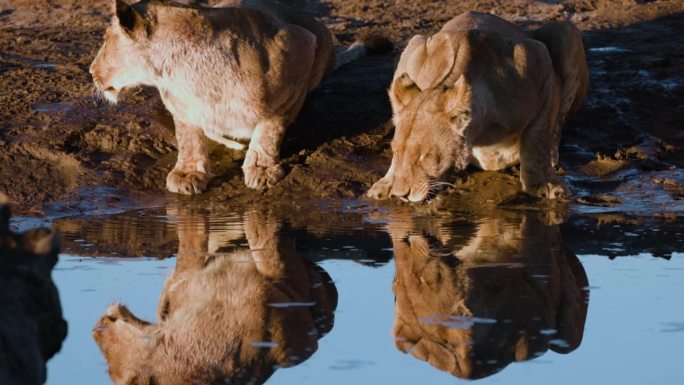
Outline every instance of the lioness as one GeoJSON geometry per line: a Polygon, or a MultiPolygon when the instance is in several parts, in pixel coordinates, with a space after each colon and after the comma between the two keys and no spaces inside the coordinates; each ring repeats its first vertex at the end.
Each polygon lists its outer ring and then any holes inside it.
{"type": "Polygon", "coordinates": [[[452,171],[461,171],[471,164],[486,170],[499,170],[520,162],[520,177],[524,191],[536,197],[557,198],[569,193],[554,174],[553,166],[557,161],[561,127],[568,113],[578,108],[585,100],[588,84],[588,71],[580,32],[570,22],[552,22],[528,34],[516,26],[493,15],[469,12],[452,19],[436,34],[430,37],[418,35],[412,38],[401,56],[389,91],[396,130],[392,142],[393,158],[387,174],[372,186],[366,195],[375,199],[396,197],[415,202],[422,201],[452,171]]]}
{"type": "Polygon", "coordinates": [[[145,0],[129,5],[120,0],[115,0],[112,24],[106,31],[105,40],[90,68],[96,89],[109,101],[116,104],[122,90],[139,85],[155,86],[159,91],[164,104],[174,118],[179,157],[174,168],[168,175],[166,185],[169,191],[186,194],[195,194],[204,191],[211,178],[207,150],[207,137],[230,148],[242,149],[245,141],[249,144],[242,167],[247,187],[258,189],[274,184],[285,175],[279,161],[280,145],[286,128],[296,117],[308,92],[337,67],[365,54],[370,47],[370,42],[386,44],[385,40],[371,39],[355,43],[336,57],[331,34],[324,25],[300,10],[276,0],[229,0],[218,2],[215,8],[196,7],[159,0],[145,0]]]}
{"type": "Polygon", "coordinates": [[[109,364],[109,375],[115,383],[121,385],[156,384],[160,385],[213,384],[260,384],[266,381],[278,367],[289,367],[302,362],[316,351],[319,339],[332,328],[338,293],[327,273],[313,263],[303,260],[295,251],[292,240],[278,234],[278,224],[266,216],[250,212],[244,217],[244,228],[225,226],[216,231],[204,217],[181,211],[178,227],[179,245],[176,269],[167,279],[159,301],[157,325],[136,318],[126,307],[117,304],[110,306],[93,331],[94,338],[109,364]]]}
{"type": "Polygon", "coordinates": [[[504,369],[511,362],[528,360],[539,356],[549,349],[559,353],[569,353],[579,346],[582,340],[588,304],[587,277],[579,260],[563,243],[558,225],[548,226],[539,221],[532,213],[517,217],[485,219],[476,224],[466,223],[433,224],[429,226],[415,225],[409,229],[396,226],[390,229],[393,244],[396,272],[393,288],[396,296],[394,334],[397,348],[457,377],[471,379],[483,378],[504,369]]]}

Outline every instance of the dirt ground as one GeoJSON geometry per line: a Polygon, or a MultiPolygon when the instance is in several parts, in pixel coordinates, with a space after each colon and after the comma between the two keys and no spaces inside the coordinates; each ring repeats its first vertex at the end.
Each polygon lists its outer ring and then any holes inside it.
{"type": "MultiPolygon", "coordinates": [[[[645,214],[684,210],[684,133],[681,122],[684,107],[684,1],[613,0],[543,1],[466,0],[462,1],[327,1],[309,2],[306,9],[324,21],[335,34],[341,47],[352,42],[356,33],[377,32],[389,37],[396,45],[394,53],[363,58],[338,70],[309,96],[297,122],[287,131],[282,153],[287,175],[276,187],[262,193],[245,189],[239,167],[244,154],[213,145],[211,153],[213,171],[217,176],[201,199],[238,205],[261,203],[289,205],[313,199],[324,201],[358,198],[385,171],[390,160],[389,142],[393,134],[386,91],[392,75],[395,58],[412,35],[433,33],[450,18],[466,10],[491,12],[527,28],[551,20],[573,20],[583,32],[592,76],[588,101],[564,128],[560,154],[565,179],[575,194],[575,210],[642,210],[645,214]]],[[[142,89],[115,107],[95,101],[88,67],[99,47],[111,14],[110,0],[4,0],[0,2],[0,190],[12,197],[18,214],[43,214],[47,205],[63,200],[78,206],[95,187],[110,186],[120,195],[164,196],[165,177],[175,163],[176,153],[173,123],[154,89],[142,89]]],[[[466,181],[440,195],[437,205],[475,211],[504,207],[529,207],[541,204],[521,194],[515,169],[502,172],[484,172],[472,169],[466,181]]]]}

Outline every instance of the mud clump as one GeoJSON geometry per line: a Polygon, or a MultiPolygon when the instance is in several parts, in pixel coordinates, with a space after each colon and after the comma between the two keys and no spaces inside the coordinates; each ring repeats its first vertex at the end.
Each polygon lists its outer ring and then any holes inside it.
{"type": "Polygon", "coordinates": [[[599,156],[594,160],[586,164],[577,167],[577,171],[585,175],[599,177],[607,175],[617,171],[626,167],[630,164],[623,160],[619,160],[607,157],[603,157],[599,156]]]}
{"type": "Polygon", "coordinates": [[[612,207],[620,205],[624,203],[624,201],[617,197],[605,194],[594,194],[596,195],[591,195],[577,198],[577,202],[583,204],[591,206],[606,207],[612,207]]]}

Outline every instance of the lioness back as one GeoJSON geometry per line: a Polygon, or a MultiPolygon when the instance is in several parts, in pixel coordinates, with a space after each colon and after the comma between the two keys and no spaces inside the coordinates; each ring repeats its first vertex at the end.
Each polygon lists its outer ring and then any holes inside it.
{"type": "Polygon", "coordinates": [[[325,72],[314,82],[317,84],[327,75],[333,71],[335,67],[335,54],[332,36],[329,30],[320,22],[314,18],[304,13],[297,7],[282,4],[278,1],[260,0],[226,0],[218,3],[213,7],[224,7],[254,9],[268,14],[284,23],[296,25],[306,29],[315,35],[317,40],[316,56],[320,62],[324,63],[325,72]]]}
{"type": "Polygon", "coordinates": [[[485,13],[473,12],[467,12],[455,17],[448,22],[441,28],[440,32],[483,31],[481,32],[494,33],[513,38],[524,39],[526,36],[522,29],[513,24],[502,19],[485,13]]]}

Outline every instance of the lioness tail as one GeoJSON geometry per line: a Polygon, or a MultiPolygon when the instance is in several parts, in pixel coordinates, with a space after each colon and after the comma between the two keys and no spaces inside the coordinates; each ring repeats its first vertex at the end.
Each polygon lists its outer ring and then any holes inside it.
{"type": "Polygon", "coordinates": [[[342,66],[369,54],[379,54],[389,52],[393,49],[393,44],[386,38],[379,35],[370,34],[370,35],[361,36],[357,37],[356,41],[345,50],[336,54],[335,69],[337,69],[342,66]]]}

